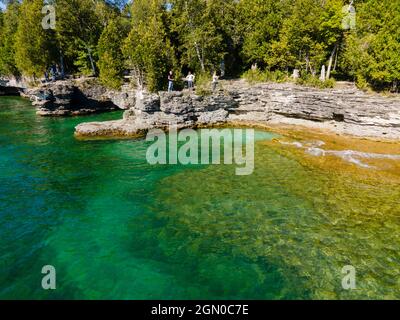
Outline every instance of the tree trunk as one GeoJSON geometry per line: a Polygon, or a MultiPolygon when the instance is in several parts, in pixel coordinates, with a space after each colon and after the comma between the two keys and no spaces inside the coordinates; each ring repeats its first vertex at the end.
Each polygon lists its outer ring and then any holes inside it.
{"type": "Polygon", "coordinates": [[[64,80],[65,74],[65,70],[64,61],[63,54],[60,48],[60,62],[61,72],[61,76],[62,80],[64,80]]]}
{"type": "Polygon", "coordinates": [[[305,58],[306,64],[306,72],[304,73],[308,74],[308,72],[310,65],[308,53],[305,58]]]}
{"type": "Polygon", "coordinates": [[[335,53],[337,49],[337,44],[335,44],[334,48],[331,53],[329,60],[328,68],[327,70],[326,77],[327,81],[330,77],[331,69],[332,69],[333,59],[335,55],[335,53]]]}
{"type": "Polygon", "coordinates": [[[96,75],[96,71],[93,58],[91,53],[91,49],[88,47],[90,46],[86,46],[88,52],[88,56],[90,61],[93,75],[94,76],[96,75]]]}
{"type": "Polygon", "coordinates": [[[198,58],[201,66],[202,71],[204,72],[205,70],[204,60],[200,52],[199,46],[198,46],[197,42],[194,42],[197,55],[198,58]]]}
{"type": "Polygon", "coordinates": [[[339,48],[337,48],[335,56],[335,60],[333,70],[336,71],[337,64],[338,60],[339,48]]]}

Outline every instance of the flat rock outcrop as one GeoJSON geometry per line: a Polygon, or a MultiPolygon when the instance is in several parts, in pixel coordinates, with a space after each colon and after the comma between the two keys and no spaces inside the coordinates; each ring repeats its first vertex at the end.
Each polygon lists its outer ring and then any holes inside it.
{"type": "Polygon", "coordinates": [[[226,123],[229,114],[228,109],[233,109],[239,105],[228,92],[219,92],[212,96],[202,97],[190,93],[176,92],[169,93],[163,92],[154,94],[138,91],[135,106],[126,111],[122,120],[97,123],[85,123],[81,124],[76,127],[76,136],[130,136],[142,133],[154,128],[166,129],[172,125],[179,129],[214,124],[226,123]]]}
{"type": "Polygon", "coordinates": [[[395,98],[385,97],[375,94],[367,94],[354,88],[341,90],[329,89],[324,90],[300,86],[292,84],[263,84],[251,86],[241,82],[232,84],[229,89],[234,95],[240,106],[230,117],[232,119],[240,119],[258,121],[263,118],[270,119],[276,115],[290,118],[294,118],[321,122],[328,121],[334,121],[369,126],[400,127],[400,97],[395,98]]]}

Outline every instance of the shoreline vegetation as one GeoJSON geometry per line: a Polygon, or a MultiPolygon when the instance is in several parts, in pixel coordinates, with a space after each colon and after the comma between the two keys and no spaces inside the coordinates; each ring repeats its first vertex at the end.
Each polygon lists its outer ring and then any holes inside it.
{"type": "Polygon", "coordinates": [[[214,72],[221,78],[238,78],[242,75],[250,81],[280,81],[293,77],[301,84],[332,88],[335,81],[346,81],[355,82],[358,88],[395,93],[399,91],[400,65],[398,54],[400,47],[400,1],[378,0],[349,1],[345,0],[212,0],[137,0],[133,2],[96,0],[55,0],[49,2],[56,12],[55,21],[46,16],[49,27],[44,28],[43,0],[25,0],[21,1],[6,1],[6,8],[0,11],[0,76],[23,78],[34,82],[43,77],[46,72],[49,79],[56,72],[62,76],[96,76],[102,84],[112,89],[120,89],[127,76],[134,85],[155,92],[168,89],[168,74],[172,71],[175,91],[185,87],[185,79],[191,71],[199,85],[205,79],[211,79],[214,72]]]}

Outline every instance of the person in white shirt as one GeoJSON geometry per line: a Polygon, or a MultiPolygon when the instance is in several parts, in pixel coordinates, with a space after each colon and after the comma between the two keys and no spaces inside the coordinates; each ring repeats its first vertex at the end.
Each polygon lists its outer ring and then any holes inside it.
{"type": "Polygon", "coordinates": [[[218,83],[219,77],[218,78],[217,73],[218,72],[214,71],[212,79],[212,91],[215,91],[218,83]]]}
{"type": "Polygon", "coordinates": [[[189,70],[189,72],[186,78],[188,85],[188,89],[191,90],[193,89],[194,85],[194,83],[195,75],[193,75],[189,70]]]}

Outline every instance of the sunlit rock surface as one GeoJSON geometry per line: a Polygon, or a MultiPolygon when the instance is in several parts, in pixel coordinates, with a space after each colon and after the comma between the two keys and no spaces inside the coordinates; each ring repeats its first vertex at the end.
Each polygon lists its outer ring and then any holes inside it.
{"type": "MultiPolygon", "coordinates": [[[[138,131],[157,127],[162,128],[172,124],[182,127],[189,127],[208,124],[212,125],[224,123],[261,124],[289,124],[309,126],[321,129],[327,129],[342,133],[359,136],[383,137],[393,139],[400,139],[400,97],[386,97],[376,94],[368,94],[354,88],[330,89],[320,89],[305,87],[287,83],[283,84],[269,83],[264,84],[250,85],[243,81],[232,81],[223,83],[223,88],[211,95],[202,97],[188,92],[179,92],[151,94],[142,92],[136,95],[135,105],[126,112],[124,117],[127,128],[126,132],[130,132],[134,126],[138,126],[138,131]]],[[[76,135],[85,136],[87,131],[85,127],[91,124],[84,124],[77,127],[76,135]]],[[[103,129],[99,123],[98,135],[102,135],[103,129]]],[[[110,123],[104,123],[104,127],[109,127],[110,123]]],[[[91,135],[96,135],[95,131],[90,131],[91,135]]]]}

